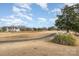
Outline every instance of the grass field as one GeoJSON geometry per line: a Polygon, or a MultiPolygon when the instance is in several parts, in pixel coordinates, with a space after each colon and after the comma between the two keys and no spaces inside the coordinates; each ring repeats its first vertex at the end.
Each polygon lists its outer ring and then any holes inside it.
{"type": "Polygon", "coordinates": [[[45,31],[37,32],[27,31],[29,32],[25,31],[27,32],[1,32],[0,35],[0,55],[7,55],[12,56],[10,55],[14,56],[18,55],[19,57],[19,55],[24,56],[46,56],[61,55],[75,55],[73,56],[78,55],[79,55],[79,44],[78,46],[79,42],[78,37],[77,38],[77,46],[71,46],[61,45],[49,42],[49,40],[51,40],[53,38],[53,34],[58,32],[56,31],[45,31]]]}

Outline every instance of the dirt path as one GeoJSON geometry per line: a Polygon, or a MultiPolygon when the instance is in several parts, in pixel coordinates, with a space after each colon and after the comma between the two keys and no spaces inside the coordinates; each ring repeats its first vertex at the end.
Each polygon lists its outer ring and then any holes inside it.
{"type": "Polygon", "coordinates": [[[31,56],[29,55],[33,56],[37,56],[35,55],[39,56],[41,55],[42,56],[46,56],[59,55],[77,55],[77,54],[76,50],[77,52],[76,47],[67,46],[61,45],[56,44],[44,41],[36,40],[32,40],[34,41],[30,41],[18,42],[10,43],[0,44],[0,48],[1,46],[0,51],[0,55],[23,55],[21,56],[26,55],[27,57],[27,55],[31,56]]]}
{"type": "Polygon", "coordinates": [[[44,32],[38,32],[32,33],[34,32],[29,33],[0,33],[0,43],[7,42],[12,42],[25,41],[33,40],[37,40],[40,39],[38,40],[42,39],[40,40],[46,39],[44,40],[52,39],[55,34],[55,32],[50,31],[52,32],[48,31],[46,32],[42,33],[44,32]],[[4,36],[2,35],[4,34],[4,36]],[[6,34],[6,35],[5,36],[5,34],[6,34]]]}
{"type": "Polygon", "coordinates": [[[53,34],[49,34],[42,36],[31,38],[32,37],[27,38],[23,37],[24,38],[16,38],[18,37],[14,38],[1,38],[0,43],[10,43],[15,42],[26,41],[37,40],[41,40],[48,41],[53,39],[55,34],[56,33],[51,33],[53,34]]]}
{"type": "MultiPolygon", "coordinates": [[[[12,56],[10,55],[14,56],[18,55],[19,57],[19,55],[24,56],[51,56],[56,55],[54,56],[59,55],[75,55],[73,56],[78,55],[79,55],[79,46],[69,46],[61,45],[49,42],[47,41],[51,39],[52,39],[54,34],[53,33],[55,32],[40,32],[36,33],[30,33],[29,35],[29,33],[25,35],[25,33],[23,34],[24,33],[18,34],[17,35],[25,36],[23,37],[22,38],[20,36],[20,38],[16,36],[17,37],[13,37],[12,36],[12,41],[10,41],[0,42],[0,55],[7,55],[12,56]],[[29,36],[27,37],[31,39],[27,39],[26,35],[27,36],[29,36]],[[20,39],[21,38],[21,42],[20,39]],[[22,39],[23,38],[25,39],[22,39]]],[[[11,37],[7,37],[8,39],[5,38],[4,40],[6,40],[11,39],[11,37]]],[[[1,37],[0,40],[2,40],[1,37]]]]}

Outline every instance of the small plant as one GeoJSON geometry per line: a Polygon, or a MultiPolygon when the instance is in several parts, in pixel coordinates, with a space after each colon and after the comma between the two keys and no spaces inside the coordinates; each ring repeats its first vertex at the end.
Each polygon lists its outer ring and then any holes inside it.
{"type": "Polygon", "coordinates": [[[59,44],[68,45],[73,45],[71,46],[75,45],[75,40],[71,34],[56,34],[53,40],[52,41],[59,44]]]}

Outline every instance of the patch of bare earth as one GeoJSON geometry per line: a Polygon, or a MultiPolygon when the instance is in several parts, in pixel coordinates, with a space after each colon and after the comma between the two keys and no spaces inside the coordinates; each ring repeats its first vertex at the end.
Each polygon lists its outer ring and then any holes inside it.
{"type": "Polygon", "coordinates": [[[54,55],[76,55],[76,47],[67,46],[61,45],[56,44],[44,41],[34,40],[36,41],[27,41],[29,42],[25,41],[27,42],[23,41],[25,42],[20,42],[10,43],[0,44],[0,48],[1,46],[0,51],[0,55],[33,55],[31,56],[37,55],[46,56],[51,55],[49,56],[54,55]]]}
{"type": "Polygon", "coordinates": [[[19,55],[24,56],[51,56],[56,55],[54,56],[59,55],[79,55],[79,46],[69,46],[61,45],[53,43],[46,41],[47,38],[48,40],[52,38],[49,34],[51,34],[57,32],[55,31],[43,31],[41,32],[25,32],[15,33],[0,33],[0,35],[2,34],[2,36],[1,35],[0,37],[1,42],[3,37],[4,39],[4,41],[7,41],[8,39],[13,40],[17,39],[18,40],[19,40],[19,36],[21,38],[23,38],[21,37],[26,38],[26,40],[24,41],[20,41],[16,42],[18,41],[13,42],[2,42],[2,44],[0,41],[0,55],[7,55],[12,56],[10,55],[14,56],[18,55],[19,57],[19,55]],[[27,39],[28,38],[36,38],[38,39],[36,40],[31,40],[27,41],[27,39]],[[41,36],[43,38],[40,38],[41,36]],[[47,36],[49,35],[50,37],[47,36]],[[39,38],[37,38],[38,36],[39,38]]]}

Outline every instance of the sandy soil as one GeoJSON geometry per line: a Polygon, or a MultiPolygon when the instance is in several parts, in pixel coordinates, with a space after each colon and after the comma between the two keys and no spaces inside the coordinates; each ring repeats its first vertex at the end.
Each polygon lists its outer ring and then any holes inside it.
{"type": "Polygon", "coordinates": [[[34,56],[41,56],[39,55],[43,56],[47,56],[50,55],[48,56],[55,55],[77,55],[76,48],[77,47],[65,46],[56,44],[48,42],[36,40],[32,40],[34,41],[27,41],[29,42],[25,41],[27,42],[23,41],[25,42],[20,42],[10,43],[0,44],[0,48],[1,46],[0,51],[0,55],[23,55],[23,56],[25,55],[28,56],[26,55],[31,56],[29,55],[34,56]]]}
{"type": "Polygon", "coordinates": [[[71,55],[76,56],[74,55],[79,55],[79,46],[69,46],[61,45],[53,43],[52,43],[46,40],[49,40],[54,37],[51,37],[51,34],[56,32],[54,31],[43,31],[41,32],[26,32],[12,33],[0,33],[0,55],[5,56],[18,56],[16,55],[21,56],[51,56],[56,55],[54,56],[58,55],[62,56],[60,55],[69,55],[67,56],[71,55]],[[21,39],[22,41],[20,41],[19,42],[20,38],[26,38],[24,39],[26,40],[23,40],[21,39]],[[7,40],[13,40],[8,42],[7,41],[7,40]],[[33,38],[36,38],[36,39],[35,41],[33,38]],[[19,40],[17,42],[15,39],[19,40]],[[1,41],[5,41],[6,42],[1,42],[1,41]],[[27,39],[28,38],[32,38],[30,39],[27,39]],[[43,38],[40,38],[41,36],[43,38]],[[13,42],[14,39],[15,41],[13,42]],[[38,38],[36,37],[40,37],[38,38]],[[32,39],[33,39],[32,41],[31,39],[32,39]],[[2,40],[3,39],[5,40],[2,40]]]}

